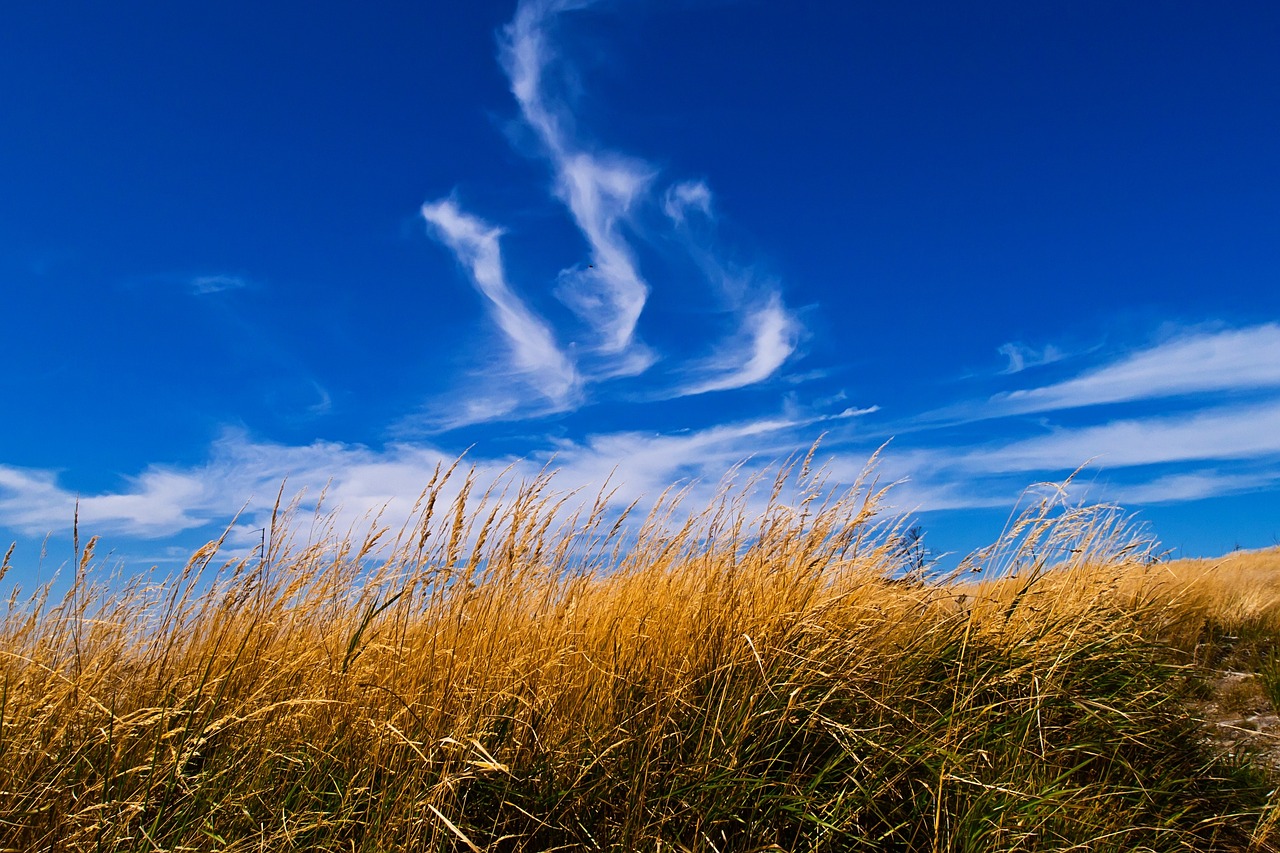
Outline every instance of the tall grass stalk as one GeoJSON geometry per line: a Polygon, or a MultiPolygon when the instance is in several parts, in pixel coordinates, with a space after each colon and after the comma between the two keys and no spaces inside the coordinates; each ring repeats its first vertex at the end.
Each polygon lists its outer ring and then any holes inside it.
{"type": "Polygon", "coordinates": [[[867,480],[848,492],[830,492],[805,462],[782,470],[760,509],[757,488],[727,489],[709,507],[688,514],[674,492],[634,524],[603,497],[576,510],[548,473],[511,491],[478,493],[473,474],[439,469],[398,537],[375,525],[364,537],[334,536],[331,526],[298,545],[290,507],[280,507],[261,557],[219,564],[221,539],[198,550],[180,574],[164,583],[95,581],[91,543],[82,550],[73,590],[58,602],[47,589],[11,602],[0,626],[0,847],[12,850],[831,850],[1275,850],[1268,794],[1275,782],[1258,764],[1214,752],[1183,702],[1189,663],[1175,653],[1189,611],[1153,577],[1148,554],[1113,512],[1042,501],[964,568],[995,566],[1002,576],[981,582],[902,583],[900,541],[876,513],[881,493],[867,480]]]}

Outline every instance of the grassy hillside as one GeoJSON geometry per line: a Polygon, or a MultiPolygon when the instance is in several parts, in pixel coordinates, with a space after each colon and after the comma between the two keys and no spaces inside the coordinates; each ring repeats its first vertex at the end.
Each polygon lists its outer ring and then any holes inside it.
{"type": "Polygon", "coordinates": [[[1278,850],[1276,783],[1263,718],[1280,695],[1280,552],[1174,565],[1155,562],[1114,511],[1041,504],[954,577],[923,584],[904,576],[903,537],[877,517],[874,489],[831,495],[803,464],[779,478],[766,505],[744,489],[693,515],[665,499],[645,523],[617,519],[602,500],[573,514],[546,479],[477,499],[469,478],[440,471],[406,530],[295,541],[283,509],[262,559],[221,564],[215,542],[197,552],[181,575],[162,585],[96,577],[90,545],[65,600],[12,599],[0,630],[0,848],[18,850],[948,850],[1278,850]]]}

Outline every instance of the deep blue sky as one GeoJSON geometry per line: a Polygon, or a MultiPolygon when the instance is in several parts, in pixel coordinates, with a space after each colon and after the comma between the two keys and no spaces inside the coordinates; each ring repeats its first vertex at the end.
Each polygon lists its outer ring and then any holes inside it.
{"type": "Polygon", "coordinates": [[[1280,532],[1280,7],[1273,3],[933,3],[595,2],[183,3],[17,1],[0,14],[0,274],[5,342],[0,371],[0,529],[30,573],[45,533],[63,541],[79,495],[81,525],[135,565],[171,558],[212,535],[246,502],[245,543],[283,477],[298,488],[325,484],[349,513],[416,495],[434,461],[467,449],[484,470],[540,465],[555,452],[565,486],[594,482],[616,465],[629,498],[689,476],[711,484],[736,460],[773,461],[827,434],[822,451],[836,477],[849,481],[887,438],[883,478],[911,478],[894,492],[896,507],[919,511],[936,550],[964,551],[994,537],[1025,485],[1063,478],[1089,458],[1087,497],[1135,509],[1167,546],[1192,555],[1273,544],[1280,532]]]}

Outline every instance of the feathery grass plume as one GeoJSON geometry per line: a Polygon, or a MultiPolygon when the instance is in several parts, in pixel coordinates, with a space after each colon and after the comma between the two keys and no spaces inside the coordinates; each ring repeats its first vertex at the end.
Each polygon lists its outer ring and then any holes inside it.
{"type": "Polygon", "coordinates": [[[397,537],[374,521],[363,536],[335,534],[331,517],[318,516],[305,542],[294,538],[296,504],[277,505],[262,558],[216,564],[223,538],[197,550],[180,575],[158,586],[141,579],[110,587],[94,583],[89,557],[60,605],[39,592],[7,610],[0,635],[0,848],[63,850],[814,850],[1276,850],[1274,776],[1260,763],[1214,751],[1187,703],[1187,614],[1235,612],[1220,593],[1191,594],[1166,580],[1118,510],[1070,506],[1055,492],[1013,522],[994,550],[971,557],[983,580],[900,584],[900,524],[876,515],[883,492],[869,472],[851,490],[832,489],[809,458],[780,466],[773,483],[726,484],[708,507],[690,508],[671,490],[639,521],[601,495],[592,502],[556,492],[551,470],[525,482],[477,483],[474,470],[437,469],[397,537]]]}

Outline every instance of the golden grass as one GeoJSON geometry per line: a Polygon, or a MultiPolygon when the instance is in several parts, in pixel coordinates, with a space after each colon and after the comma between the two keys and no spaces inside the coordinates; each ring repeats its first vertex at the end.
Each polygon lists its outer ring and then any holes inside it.
{"type": "Polygon", "coordinates": [[[1236,552],[1221,558],[1179,560],[1161,565],[1152,580],[1162,595],[1173,601],[1190,618],[1195,617],[1213,624],[1234,635],[1253,633],[1272,640],[1280,634],[1280,547],[1265,550],[1236,552]]]}
{"type": "Polygon", "coordinates": [[[877,492],[865,482],[846,494],[829,493],[804,461],[781,472],[762,510],[746,488],[686,518],[671,495],[637,526],[611,512],[604,496],[575,513],[547,475],[507,493],[476,496],[470,476],[437,470],[411,523],[395,538],[378,528],[362,539],[325,534],[295,545],[289,510],[280,511],[264,558],[217,565],[218,541],[198,550],[180,576],[160,585],[94,578],[93,543],[85,548],[72,591],[58,603],[41,594],[11,602],[0,631],[0,848],[18,850],[1225,850],[1275,850],[1270,772],[1258,763],[1215,753],[1186,704],[1190,653],[1209,643],[1194,619],[1274,612],[1274,599],[1244,606],[1262,564],[1222,573],[1155,564],[1113,511],[1041,504],[975,563],[1010,570],[987,583],[902,583],[898,529],[876,520],[877,492]]]}

